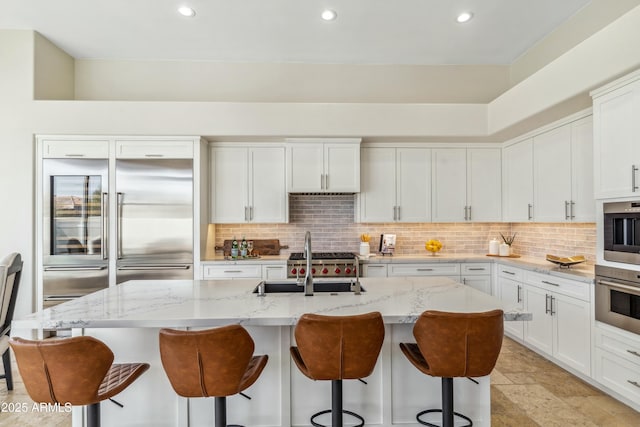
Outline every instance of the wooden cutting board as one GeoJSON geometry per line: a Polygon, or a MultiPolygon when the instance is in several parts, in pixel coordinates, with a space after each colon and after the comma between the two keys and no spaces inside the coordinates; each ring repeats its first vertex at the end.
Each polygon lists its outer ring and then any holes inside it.
{"type": "MultiPolygon", "coordinates": [[[[280,239],[246,239],[249,240],[253,240],[254,246],[253,255],[279,255],[281,249],[288,249],[288,246],[281,246],[279,240],[280,239]]],[[[222,249],[225,256],[229,256],[231,252],[232,240],[224,240],[223,247],[216,247],[216,249],[222,249]]],[[[239,245],[242,240],[238,240],[239,245]]]]}

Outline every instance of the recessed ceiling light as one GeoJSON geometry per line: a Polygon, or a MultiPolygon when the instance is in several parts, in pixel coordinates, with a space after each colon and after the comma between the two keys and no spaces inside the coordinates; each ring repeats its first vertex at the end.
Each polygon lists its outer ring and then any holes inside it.
{"type": "Polygon", "coordinates": [[[188,17],[194,17],[196,14],[195,10],[193,8],[185,6],[183,6],[178,8],[178,12],[183,16],[188,17]]]}
{"type": "Polygon", "coordinates": [[[461,13],[457,16],[456,21],[459,23],[463,23],[467,22],[472,19],[473,15],[471,12],[465,12],[461,13]]]}
{"type": "Polygon", "coordinates": [[[334,20],[337,18],[337,14],[334,10],[328,9],[327,9],[322,12],[321,16],[323,20],[330,21],[334,20]]]}

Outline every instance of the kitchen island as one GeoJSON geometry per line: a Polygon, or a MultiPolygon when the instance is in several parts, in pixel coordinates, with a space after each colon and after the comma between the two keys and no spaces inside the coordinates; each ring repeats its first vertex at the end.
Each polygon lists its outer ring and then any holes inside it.
{"type": "MultiPolygon", "coordinates": [[[[289,348],[293,342],[293,326],[302,314],[310,312],[331,315],[346,315],[377,311],[382,312],[386,332],[385,341],[376,368],[365,384],[358,381],[345,381],[344,407],[364,415],[368,425],[416,425],[415,414],[423,409],[440,407],[440,380],[420,374],[402,355],[398,346],[400,342],[413,341],[412,325],[422,312],[429,309],[458,312],[476,312],[502,308],[501,300],[444,277],[409,277],[405,278],[361,278],[364,291],[360,295],[320,293],[307,297],[302,294],[270,294],[260,298],[253,292],[258,280],[190,281],[131,281],[19,319],[13,322],[13,331],[71,330],[73,335],[91,335],[105,341],[115,353],[116,362],[143,361],[151,364],[151,369],[115,399],[126,405],[122,408],[107,401],[102,404],[103,426],[206,426],[213,425],[213,399],[183,399],[174,393],[163,371],[158,350],[158,330],[163,327],[184,328],[204,328],[236,323],[244,325],[256,342],[256,354],[269,354],[269,361],[261,378],[245,392],[252,400],[238,395],[228,398],[228,422],[253,426],[278,426],[309,425],[309,417],[313,412],[330,407],[330,382],[314,382],[300,374],[289,358],[289,348]]],[[[477,383],[465,378],[455,380],[456,410],[472,418],[476,426],[490,427],[490,386],[488,377],[476,378],[477,383]]],[[[83,426],[82,410],[74,409],[73,426],[83,426]]]]}

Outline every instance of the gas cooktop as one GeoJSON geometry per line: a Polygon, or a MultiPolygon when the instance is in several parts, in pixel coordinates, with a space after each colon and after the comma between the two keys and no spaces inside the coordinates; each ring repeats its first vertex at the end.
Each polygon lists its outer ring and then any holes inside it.
{"type": "MultiPolygon", "coordinates": [[[[351,252],[312,252],[312,260],[350,260],[355,259],[355,254],[351,252]]],[[[296,261],[305,259],[303,252],[295,252],[290,254],[289,260],[296,261]]]]}

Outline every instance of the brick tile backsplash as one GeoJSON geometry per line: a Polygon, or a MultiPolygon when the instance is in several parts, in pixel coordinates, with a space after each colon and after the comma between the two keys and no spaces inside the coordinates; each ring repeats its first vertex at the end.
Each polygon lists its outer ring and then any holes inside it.
{"type": "Polygon", "coordinates": [[[517,234],[513,247],[513,252],[525,256],[544,258],[547,253],[560,256],[584,255],[590,265],[595,262],[596,231],[594,223],[370,223],[358,223],[354,222],[355,204],[355,195],[289,195],[289,224],[215,224],[215,246],[221,246],[224,240],[245,236],[249,239],[279,239],[281,244],[290,246],[287,252],[302,252],[305,232],[311,231],[313,251],[346,251],[359,252],[360,234],[367,233],[372,237],[370,245],[372,252],[377,251],[381,233],[396,233],[396,254],[425,254],[424,243],[430,239],[439,239],[443,244],[443,253],[458,254],[472,253],[485,254],[488,250],[488,242],[494,237],[500,239],[500,234],[517,234]]]}

